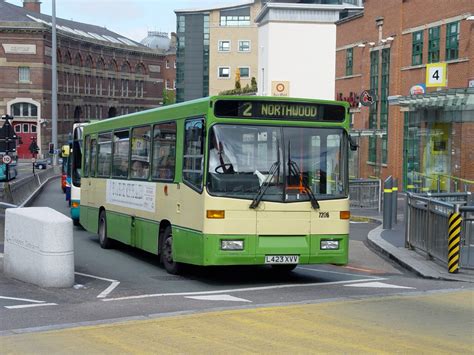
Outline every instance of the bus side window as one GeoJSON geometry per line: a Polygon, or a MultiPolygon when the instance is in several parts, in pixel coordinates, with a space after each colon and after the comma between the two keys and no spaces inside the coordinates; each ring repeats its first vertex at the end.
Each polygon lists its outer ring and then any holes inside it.
{"type": "Polygon", "coordinates": [[[183,169],[183,180],[197,189],[202,190],[203,186],[203,147],[204,143],[203,134],[203,121],[202,117],[197,119],[190,119],[185,122],[185,135],[184,146],[183,169]]]}
{"type": "Polygon", "coordinates": [[[88,136],[85,138],[85,142],[84,161],[84,176],[87,177],[89,176],[89,171],[90,153],[90,136],[88,136]]]}
{"type": "Polygon", "coordinates": [[[176,142],[176,122],[169,122],[171,123],[166,123],[155,125],[153,131],[153,155],[152,178],[156,180],[174,180],[175,166],[176,142]]]}
{"type": "Polygon", "coordinates": [[[129,157],[129,130],[123,131],[115,131],[113,138],[113,146],[112,171],[113,177],[126,178],[128,177],[129,157]]]}
{"type": "Polygon", "coordinates": [[[149,167],[151,148],[151,126],[143,126],[141,127],[136,127],[132,129],[131,150],[131,172],[130,177],[137,179],[148,179],[149,175],[149,167]]]}

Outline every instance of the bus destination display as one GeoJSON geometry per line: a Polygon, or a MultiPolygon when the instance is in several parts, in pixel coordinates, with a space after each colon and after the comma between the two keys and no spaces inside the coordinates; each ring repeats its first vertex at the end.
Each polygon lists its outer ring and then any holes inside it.
{"type": "Polygon", "coordinates": [[[260,119],[276,119],[306,121],[319,121],[342,122],[345,118],[346,110],[344,106],[325,104],[317,104],[297,102],[261,101],[220,100],[216,102],[214,112],[217,117],[249,118],[260,119]]]}

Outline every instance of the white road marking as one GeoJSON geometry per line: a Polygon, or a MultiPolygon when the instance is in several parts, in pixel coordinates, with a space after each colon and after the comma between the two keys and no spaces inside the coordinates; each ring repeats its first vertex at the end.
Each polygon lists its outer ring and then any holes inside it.
{"type": "Polygon", "coordinates": [[[249,302],[251,303],[252,301],[236,297],[229,295],[212,295],[208,296],[188,296],[184,298],[186,298],[199,300],[220,301],[242,302],[249,302]]]}
{"type": "Polygon", "coordinates": [[[42,303],[40,304],[36,304],[24,305],[6,306],[5,307],[5,308],[10,309],[18,309],[27,308],[38,307],[47,306],[58,305],[55,303],[42,303]]]}
{"type": "Polygon", "coordinates": [[[31,300],[33,299],[16,298],[12,297],[0,296],[0,299],[4,299],[20,301],[28,302],[33,303],[45,303],[45,301],[31,300]]]}
{"type": "Polygon", "coordinates": [[[113,281],[111,285],[97,296],[97,298],[104,298],[118,286],[121,283],[117,281],[113,281]]]}
{"type": "Polygon", "coordinates": [[[386,280],[386,278],[379,278],[375,279],[371,278],[372,279],[364,279],[344,281],[340,281],[321,283],[297,284],[278,285],[270,286],[255,287],[235,289],[216,290],[212,291],[190,292],[171,293],[153,294],[149,294],[132,296],[113,298],[103,299],[104,302],[113,301],[131,300],[138,299],[159,297],[174,296],[184,296],[205,295],[240,292],[257,291],[269,290],[274,289],[279,289],[301,287],[306,287],[323,286],[343,284],[352,283],[362,282],[366,282],[378,280],[386,280]]]}
{"type": "Polygon", "coordinates": [[[111,279],[104,278],[88,274],[81,273],[79,272],[75,272],[75,274],[82,276],[93,278],[105,281],[111,282],[111,285],[108,287],[97,296],[97,298],[104,298],[108,296],[120,283],[119,281],[111,279]]]}
{"type": "Polygon", "coordinates": [[[345,285],[345,286],[350,287],[372,288],[385,288],[404,289],[417,289],[413,287],[411,287],[401,286],[389,284],[381,282],[368,282],[366,283],[362,283],[349,285],[345,285]]]}
{"type": "MultiPolygon", "coordinates": [[[[339,272],[326,270],[322,270],[309,268],[303,267],[298,267],[298,269],[310,271],[322,273],[328,273],[344,275],[351,276],[357,276],[356,274],[350,273],[339,272]]],[[[380,279],[380,278],[376,276],[371,276],[365,275],[363,276],[376,279],[380,279]]]]}

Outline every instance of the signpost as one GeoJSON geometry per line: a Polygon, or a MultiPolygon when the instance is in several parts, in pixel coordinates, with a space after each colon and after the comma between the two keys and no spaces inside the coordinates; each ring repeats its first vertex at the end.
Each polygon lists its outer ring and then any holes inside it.
{"type": "Polygon", "coordinates": [[[13,120],[13,117],[8,115],[3,115],[2,119],[6,121],[0,130],[0,153],[4,154],[2,161],[5,165],[5,174],[7,181],[9,178],[9,165],[13,159],[9,155],[9,153],[16,152],[16,143],[17,137],[11,124],[9,120],[13,120]]]}
{"type": "Polygon", "coordinates": [[[12,161],[11,157],[8,155],[4,155],[2,158],[2,162],[5,164],[10,164],[12,161]]]}

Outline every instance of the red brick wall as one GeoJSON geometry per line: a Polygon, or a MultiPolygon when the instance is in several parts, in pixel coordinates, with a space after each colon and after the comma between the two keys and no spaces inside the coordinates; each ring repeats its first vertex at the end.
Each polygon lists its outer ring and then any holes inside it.
{"type": "MultiPolygon", "coordinates": [[[[114,48],[91,43],[63,36],[58,33],[58,51],[63,54],[69,51],[72,57],[73,65],[67,65],[60,62],[62,55],[58,55],[58,141],[59,145],[65,144],[74,121],[74,108],[78,106],[82,108],[81,121],[86,120],[86,105],[91,107],[91,118],[95,118],[95,108],[98,104],[102,110],[102,117],[107,117],[107,112],[110,107],[116,107],[119,115],[122,108],[127,108],[129,113],[141,110],[159,106],[162,100],[163,84],[163,72],[153,72],[149,70],[149,65],[164,68],[164,55],[153,53],[147,50],[132,51],[128,49],[114,48]],[[112,76],[116,78],[116,95],[112,97],[107,97],[107,79],[103,80],[103,95],[97,95],[95,91],[95,83],[98,76],[106,78],[112,76]],[[72,88],[73,78],[69,80],[70,92],[65,93],[64,80],[65,72],[74,73],[79,73],[81,86],[79,94],[73,92],[72,88]],[[81,54],[84,64],[86,56],[90,55],[94,61],[92,70],[74,65],[74,60],[77,53],[81,54]],[[135,98],[135,79],[144,80],[144,98],[135,98]],[[124,77],[129,80],[129,97],[121,97],[120,88],[120,80],[124,77]],[[103,73],[96,70],[96,62],[99,57],[105,58],[106,69],[103,73]],[[85,94],[85,75],[91,76],[91,94],[85,94]],[[112,73],[107,69],[109,63],[114,58],[118,64],[118,71],[112,73]],[[128,62],[131,67],[131,73],[125,74],[119,71],[123,62],[128,62]],[[140,62],[145,66],[145,73],[141,75],[136,74],[135,69],[140,62]],[[66,114],[66,105],[69,105],[69,112],[66,114]]],[[[6,54],[3,48],[0,44],[0,114],[7,114],[7,102],[19,98],[28,98],[39,102],[41,106],[41,117],[49,123],[42,127],[42,148],[44,152],[51,139],[51,73],[52,57],[45,55],[45,47],[51,48],[51,33],[46,30],[39,29],[26,32],[18,30],[0,30],[0,43],[15,44],[36,44],[36,54],[6,54]],[[18,83],[18,69],[19,65],[30,67],[30,84],[18,83]]]]}
{"type": "MultiPolygon", "coordinates": [[[[341,93],[346,97],[351,92],[359,93],[370,86],[370,44],[361,49],[355,45],[361,42],[378,42],[379,34],[376,24],[376,18],[383,17],[382,39],[394,34],[394,40],[391,44],[389,96],[398,95],[406,96],[413,85],[425,82],[426,68],[428,53],[428,31],[424,29],[423,65],[412,68],[412,33],[401,34],[409,29],[469,13],[474,14],[474,0],[457,0],[453,1],[443,0],[365,0],[364,14],[351,20],[343,20],[337,26],[336,81],[336,98],[341,93]],[[353,76],[345,78],[346,46],[353,47],[353,76]]],[[[474,78],[474,21],[460,20],[459,60],[448,63],[447,73],[448,81],[447,88],[462,88],[467,86],[468,78],[474,78]]],[[[382,168],[382,178],[392,175],[402,181],[403,165],[404,114],[398,106],[389,106],[389,133],[388,165],[382,168]]],[[[367,164],[367,139],[362,138],[360,148],[360,175],[365,178],[373,172],[373,167],[367,164]]],[[[368,128],[368,108],[362,107],[354,111],[354,129],[368,128]]],[[[445,58],[446,25],[441,23],[440,44],[440,56],[442,62],[445,58]]],[[[435,92],[436,88],[431,88],[427,90],[435,92]]],[[[467,150],[474,151],[474,138],[473,147],[467,150]]],[[[463,162],[462,166],[469,165],[463,162]]],[[[463,142],[467,141],[463,136],[463,142]]]]}

